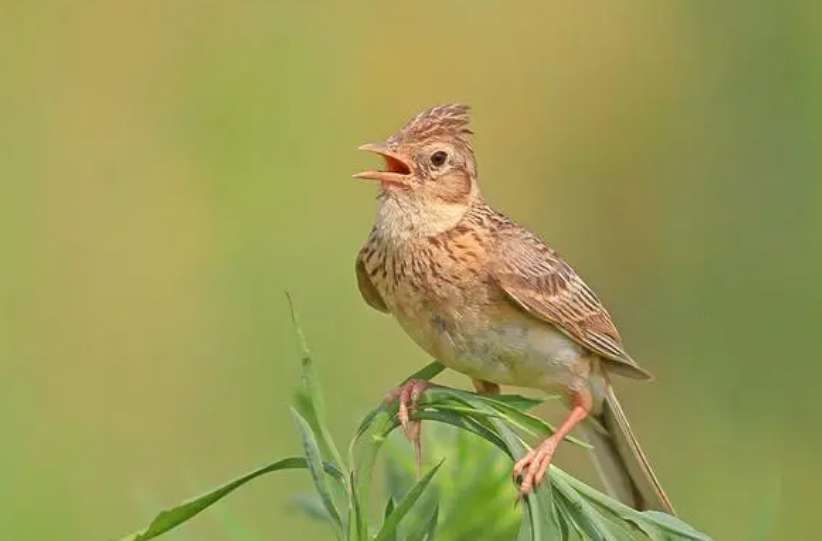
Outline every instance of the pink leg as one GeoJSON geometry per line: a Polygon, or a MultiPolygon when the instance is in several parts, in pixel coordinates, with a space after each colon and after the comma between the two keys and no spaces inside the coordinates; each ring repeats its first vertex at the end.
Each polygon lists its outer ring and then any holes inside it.
{"type": "Polygon", "coordinates": [[[429,381],[417,379],[411,379],[389,392],[385,400],[390,403],[397,399],[399,403],[398,414],[399,420],[405,434],[414,447],[415,454],[418,470],[420,473],[422,465],[421,432],[421,422],[410,418],[415,410],[420,397],[424,391],[432,386],[429,381]]]}
{"type": "Polygon", "coordinates": [[[554,434],[547,438],[535,448],[531,450],[514,465],[513,472],[515,480],[521,478],[519,493],[521,497],[527,496],[534,488],[542,482],[551,463],[553,456],[560,441],[571,432],[573,428],[588,416],[592,407],[592,398],[589,390],[575,391],[571,394],[572,401],[572,410],[567,418],[554,434]]]}

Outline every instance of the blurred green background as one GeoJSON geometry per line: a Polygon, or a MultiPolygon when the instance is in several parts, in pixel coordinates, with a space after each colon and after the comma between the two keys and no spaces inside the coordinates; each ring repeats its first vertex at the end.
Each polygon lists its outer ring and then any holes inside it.
{"type": "MultiPolygon", "coordinates": [[[[719,539],[804,539],[817,520],[822,449],[819,416],[822,231],[822,100],[822,11],[818,2],[644,2],[631,3],[513,2],[0,2],[0,466],[0,538],[85,540],[114,538],[140,527],[158,510],[266,461],[299,451],[288,409],[298,370],[283,291],[293,291],[327,391],[332,426],[342,441],[389,386],[429,361],[390,319],[366,307],[356,289],[352,262],[372,223],[375,189],[349,176],[375,162],[354,147],[389,135],[418,110],[445,101],[472,104],[482,187],[493,204],[540,233],[574,264],[607,302],[634,357],[658,376],[654,385],[621,382],[626,408],[682,517],[719,539]]],[[[307,475],[290,473],[259,481],[167,539],[330,539],[330,532],[295,512],[293,492],[310,489],[307,475]]],[[[570,452],[560,457],[575,473],[591,475],[585,458],[570,452]]],[[[441,381],[466,386],[467,379],[451,375],[441,381]]]]}

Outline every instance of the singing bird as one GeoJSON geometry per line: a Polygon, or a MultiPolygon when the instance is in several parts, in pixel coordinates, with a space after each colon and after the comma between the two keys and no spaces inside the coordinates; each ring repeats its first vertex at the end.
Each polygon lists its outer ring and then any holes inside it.
{"type": "MultiPolygon", "coordinates": [[[[594,461],[609,493],[636,509],[653,509],[673,513],[673,508],[632,431],[610,381],[615,374],[643,380],[652,377],[626,353],[619,333],[602,303],[578,275],[546,242],[488,205],[480,192],[467,106],[450,103],[421,112],[384,143],[362,145],[359,149],[378,153],[385,161],[385,169],[360,172],[355,177],[379,182],[378,206],[374,225],[356,260],[356,274],[361,295],[372,308],[393,315],[404,330],[420,347],[448,367],[471,377],[478,392],[497,393],[501,384],[559,392],[566,397],[571,412],[556,431],[514,464],[514,477],[520,480],[520,493],[527,496],[544,478],[559,442],[579,424],[593,446],[594,461]]],[[[412,379],[391,395],[399,401],[399,419],[419,450],[419,424],[409,417],[428,382],[412,379]]]]}

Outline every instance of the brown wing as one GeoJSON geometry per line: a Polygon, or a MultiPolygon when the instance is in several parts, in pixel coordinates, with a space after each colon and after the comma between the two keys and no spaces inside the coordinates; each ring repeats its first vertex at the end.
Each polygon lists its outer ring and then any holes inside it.
{"type": "Polygon", "coordinates": [[[359,290],[364,300],[373,308],[379,311],[387,313],[389,312],[388,308],[380,294],[372,282],[365,268],[365,264],[363,258],[364,249],[359,252],[356,261],[356,273],[359,290]]]}
{"type": "Polygon", "coordinates": [[[652,375],[637,365],[624,349],[621,338],[608,313],[596,296],[569,265],[541,240],[525,230],[515,226],[500,235],[492,268],[493,276],[504,291],[516,304],[535,317],[553,324],[564,333],[586,348],[613,362],[609,368],[633,378],[650,379],[652,375]]]}

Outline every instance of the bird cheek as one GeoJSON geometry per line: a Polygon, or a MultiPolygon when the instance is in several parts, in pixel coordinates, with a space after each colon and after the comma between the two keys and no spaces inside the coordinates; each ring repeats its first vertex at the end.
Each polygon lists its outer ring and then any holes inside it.
{"type": "Polygon", "coordinates": [[[432,180],[429,175],[423,174],[414,175],[414,182],[418,187],[423,188],[430,186],[432,184],[432,180]]]}

